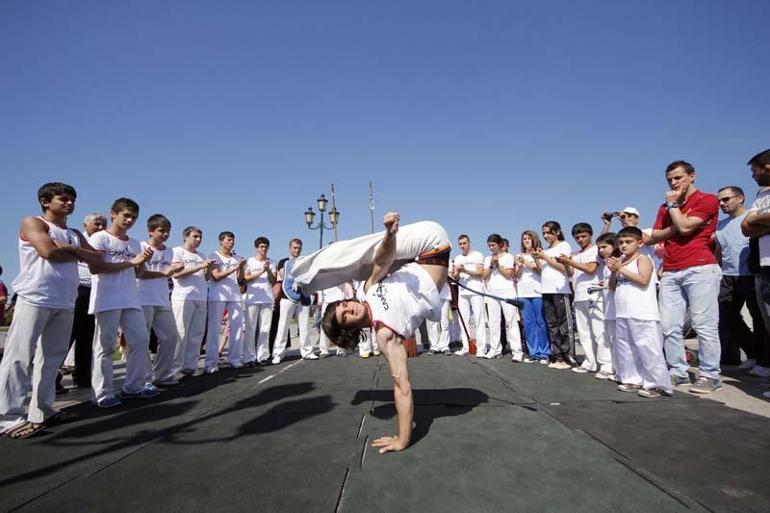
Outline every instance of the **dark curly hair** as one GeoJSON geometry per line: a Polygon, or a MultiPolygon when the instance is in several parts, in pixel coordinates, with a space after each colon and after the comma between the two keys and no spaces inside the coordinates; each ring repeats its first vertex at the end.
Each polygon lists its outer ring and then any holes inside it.
{"type": "Polygon", "coordinates": [[[329,303],[324,313],[321,325],[324,332],[331,341],[337,346],[347,350],[354,350],[358,345],[364,336],[363,329],[359,327],[349,328],[340,326],[337,320],[336,311],[337,306],[349,300],[340,300],[329,303]]]}

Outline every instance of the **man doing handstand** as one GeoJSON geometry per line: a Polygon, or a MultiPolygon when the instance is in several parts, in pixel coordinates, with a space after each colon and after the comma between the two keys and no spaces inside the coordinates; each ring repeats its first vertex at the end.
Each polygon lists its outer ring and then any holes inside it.
{"type": "MultiPolygon", "coordinates": [[[[383,452],[403,450],[409,445],[413,419],[413,396],[408,374],[407,353],[403,343],[405,339],[411,338],[425,319],[439,320],[441,311],[439,292],[447,281],[449,255],[451,248],[446,231],[439,224],[427,221],[404,226],[399,234],[399,214],[389,213],[384,216],[385,233],[373,246],[371,235],[334,244],[308,257],[306,262],[299,261],[295,267],[297,283],[304,289],[316,286],[314,282],[303,281],[303,271],[310,273],[309,265],[320,252],[326,252],[323,258],[314,260],[316,264],[333,256],[330,251],[339,251],[342,246],[349,255],[351,251],[367,256],[374,247],[370,274],[364,285],[365,301],[345,300],[330,303],[323,317],[322,329],[335,344],[346,349],[354,350],[361,339],[363,329],[371,327],[375,332],[377,344],[388,362],[394,385],[394,397],[398,420],[398,435],[378,438],[372,444],[383,452]],[[397,258],[410,262],[390,273],[397,258]]],[[[362,265],[368,265],[368,260],[362,257],[362,265]]]]}

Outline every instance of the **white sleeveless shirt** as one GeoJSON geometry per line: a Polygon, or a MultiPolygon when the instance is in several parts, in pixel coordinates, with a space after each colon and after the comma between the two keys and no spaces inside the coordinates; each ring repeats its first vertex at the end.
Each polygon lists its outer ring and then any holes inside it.
{"type": "MultiPolygon", "coordinates": [[[[629,318],[639,320],[649,320],[656,321],[660,320],[656,291],[657,277],[653,267],[653,271],[650,280],[647,285],[643,287],[629,280],[621,275],[617,275],[616,288],[614,296],[616,318],[629,318]]],[[[638,261],[643,258],[650,259],[645,255],[641,255],[624,267],[634,273],[638,273],[638,261]]]]}
{"type": "Polygon", "coordinates": [[[406,339],[412,338],[424,320],[440,321],[441,312],[440,296],[433,280],[427,272],[417,263],[410,263],[391,274],[378,283],[371,286],[366,293],[365,300],[371,311],[372,326],[376,329],[380,326],[386,326],[396,334],[406,339]]]}
{"type": "MultiPolygon", "coordinates": [[[[20,273],[12,283],[13,290],[25,301],[33,305],[47,308],[66,309],[74,309],[79,279],[76,261],[68,262],[54,262],[41,257],[29,241],[24,240],[20,233],[19,245],[20,273]]],[[[49,236],[53,241],[74,246],[80,246],[80,239],[74,231],[68,228],[62,228],[46,220],[42,217],[37,217],[47,224],[49,236]]]]}

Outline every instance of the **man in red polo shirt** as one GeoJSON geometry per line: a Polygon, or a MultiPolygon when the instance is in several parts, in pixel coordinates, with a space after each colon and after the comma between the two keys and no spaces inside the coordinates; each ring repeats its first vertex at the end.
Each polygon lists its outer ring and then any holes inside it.
{"type": "Polygon", "coordinates": [[[718,295],[721,272],[714,254],[714,243],[712,239],[718,220],[719,202],[715,195],[701,192],[695,188],[696,173],[693,165],[681,160],[670,163],[666,169],[666,176],[670,189],[666,194],[666,203],[660,207],[651,237],[646,243],[650,245],[664,241],[663,272],[660,282],[659,300],[666,357],[673,385],[689,384],[688,366],[685,354],[683,336],[683,326],[688,306],[691,314],[693,327],[697,334],[699,347],[699,377],[689,391],[704,394],[720,389],[720,358],[721,348],[718,330],[719,314],[718,295]]]}

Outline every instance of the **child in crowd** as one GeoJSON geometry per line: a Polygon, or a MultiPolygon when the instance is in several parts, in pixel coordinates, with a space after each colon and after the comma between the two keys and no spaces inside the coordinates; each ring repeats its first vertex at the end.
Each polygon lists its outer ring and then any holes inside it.
{"type": "Polygon", "coordinates": [[[571,370],[579,373],[600,372],[600,379],[606,379],[608,375],[612,373],[612,365],[610,351],[604,335],[604,299],[602,295],[593,298],[588,294],[588,289],[597,286],[599,281],[598,270],[598,255],[597,248],[592,242],[593,230],[589,223],[576,223],[572,229],[572,234],[579,248],[579,252],[570,256],[557,257],[557,261],[565,266],[567,273],[573,277],[575,318],[578,335],[585,354],[585,358],[581,365],[571,370]]]}
{"type": "Polygon", "coordinates": [[[515,272],[517,296],[525,305],[521,313],[523,318],[525,338],[529,355],[523,362],[529,363],[537,361],[542,364],[548,364],[550,353],[550,342],[543,313],[543,305],[541,291],[541,269],[540,261],[532,256],[535,251],[542,248],[540,240],[536,232],[532,231],[524,231],[521,236],[521,253],[515,256],[516,266],[515,272]]]}
{"type": "Polygon", "coordinates": [[[172,263],[181,263],[184,267],[173,275],[173,287],[171,297],[172,308],[179,338],[174,360],[174,372],[187,376],[193,376],[197,369],[201,346],[205,330],[207,310],[207,281],[210,280],[214,261],[203,257],[198,251],[202,238],[202,230],[195,226],[187,226],[183,232],[183,244],[173,248],[172,263]]]}
{"type": "Polygon", "coordinates": [[[569,281],[566,272],[565,266],[557,261],[557,257],[570,255],[572,250],[569,244],[565,240],[560,224],[555,221],[547,221],[542,227],[542,233],[549,247],[545,251],[541,248],[535,250],[532,255],[541,262],[541,289],[544,315],[548,328],[551,344],[552,362],[548,367],[559,370],[570,369],[572,360],[570,353],[572,348],[572,326],[571,293],[569,281]]]}
{"type": "Polygon", "coordinates": [[[143,249],[140,242],[129,237],[127,233],[134,224],[139,213],[139,204],[128,198],[118,198],[111,207],[111,224],[107,229],[93,234],[89,240],[92,247],[102,253],[103,261],[90,264],[92,279],[92,292],[90,298],[89,313],[95,315],[96,324],[94,338],[93,370],[92,385],[95,404],[103,409],[121,405],[113,388],[113,354],[119,327],[126,339],[126,374],[122,389],[122,396],[128,398],[150,398],[159,394],[159,389],[147,382],[149,355],[149,334],[136,279],[146,271],[144,264],[152,257],[154,251],[150,246],[143,249]]]}
{"type": "Polygon", "coordinates": [[[209,257],[214,263],[211,275],[212,280],[208,290],[208,324],[206,344],[205,372],[210,374],[218,371],[219,355],[219,330],[223,314],[227,309],[230,329],[228,360],[231,367],[238,368],[244,366],[241,362],[243,346],[244,311],[242,299],[238,282],[244,278],[244,269],[247,261],[234,253],[235,233],[228,231],[224,231],[219,234],[219,250],[212,253],[209,257]]]}
{"type": "MultiPolygon", "coordinates": [[[[486,298],[489,326],[489,350],[484,355],[484,348],[479,341],[477,357],[495,358],[502,357],[501,330],[501,314],[504,319],[506,338],[510,345],[513,361],[521,362],[523,358],[520,333],[518,323],[519,315],[516,307],[500,300],[490,298],[486,298]]],[[[488,293],[504,298],[516,298],[516,293],[512,281],[515,266],[513,256],[503,250],[503,238],[498,234],[491,234],[487,240],[491,255],[485,258],[483,269],[483,279],[488,293]]]]}
{"type": "Polygon", "coordinates": [[[663,352],[663,340],[656,294],[656,278],[652,260],[646,255],[640,253],[643,237],[641,230],[635,227],[625,227],[618,232],[617,243],[622,254],[621,258],[611,257],[607,259],[607,265],[611,271],[610,288],[615,291],[616,323],[615,341],[617,370],[621,382],[617,389],[626,392],[637,392],[639,396],[651,398],[672,394],[672,386],[663,352]]]}
{"type": "Polygon", "coordinates": [[[247,260],[244,277],[247,284],[247,288],[244,300],[246,312],[246,331],[244,345],[244,364],[248,367],[254,366],[257,362],[261,365],[268,365],[270,355],[269,340],[273,311],[273,297],[272,288],[276,280],[276,265],[267,258],[270,243],[266,237],[258,237],[254,242],[256,255],[247,260]]]}
{"type": "MultiPolygon", "coordinates": [[[[604,334],[607,346],[610,350],[612,366],[612,371],[606,377],[611,380],[616,379],[616,371],[617,367],[615,353],[615,324],[616,320],[615,309],[614,291],[609,288],[611,273],[610,268],[606,265],[607,259],[613,257],[618,258],[622,255],[617,247],[617,234],[613,232],[609,232],[601,235],[597,238],[597,245],[599,257],[599,269],[597,273],[600,277],[599,285],[601,285],[604,302],[604,334]]],[[[596,377],[602,379],[601,373],[597,373],[596,377]]]]}
{"type": "Polygon", "coordinates": [[[137,284],[148,331],[153,330],[158,338],[158,346],[149,381],[162,386],[170,386],[178,384],[173,366],[174,355],[178,341],[178,335],[170,302],[168,278],[177,271],[183,269],[184,265],[180,262],[173,263],[173,250],[165,245],[171,231],[171,223],[166,217],[160,214],[151,215],[147,222],[149,237],[147,241],[141,243],[142,251],[150,248],[153,252],[151,257],[145,264],[146,270],[138,279],[137,284]]]}

